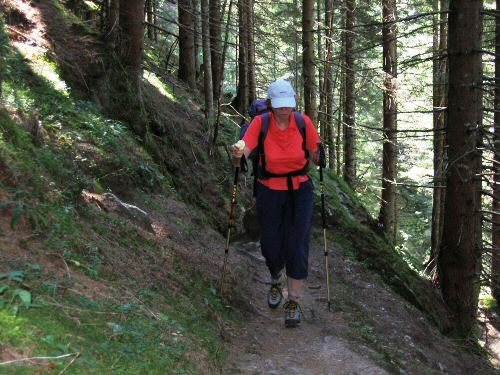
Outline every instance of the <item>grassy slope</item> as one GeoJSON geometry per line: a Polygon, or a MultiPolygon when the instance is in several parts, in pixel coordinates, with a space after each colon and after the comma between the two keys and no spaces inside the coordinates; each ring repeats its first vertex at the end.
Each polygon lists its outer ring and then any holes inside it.
{"type": "MultiPolygon", "coordinates": [[[[111,369],[116,373],[147,372],[199,373],[219,368],[223,356],[219,324],[232,319],[207,281],[207,275],[201,276],[186,258],[189,249],[180,244],[187,243],[201,249],[203,239],[199,236],[207,222],[214,223],[220,213],[202,215],[197,211],[209,205],[202,198],[192,199],[193,207],[178,203],[181,196],[195,198],[203,182],[180,175],[170,175],[169,169],[158,166],[122,124],[102,116],[92,103],[74,98],[68,89],[57,89],[47,76],[59,84],[57,65],[41,56],[26,59],[15,47],[3,45],[7,64],[4,86],[5,107],[0,109],[0,207],[2,214],[0,268],[0,347],[3,360],[71,354],[59,360],[41,361],[40,369],[58,372],[70,363],[72,373],[105,373],[111,369]],[[131,201],[139,201],[149,212],[170,215],[155,221],[158,235],[154,236],[122,218],[85,203],[79,195],[83,189],[100,193],[110,190],[131,201]],[[30,116],[38,112],[43,125],[42,145],[35,146],[32,140],[30,116]],[[77,361],[69,362],[79,352],[77,361]]],[[[1,373],[33,373],[33,366],[0,366],[1,373]]],[[[187,156],[171,146],[172,164],[187,156]]],[[[207,189],[220,189],[214,182],[207,189]]],[[[195,150],[202,161],[202,150],[195,150]]],[[[185,114],[190,110],[178,105],[185,114]]]]}

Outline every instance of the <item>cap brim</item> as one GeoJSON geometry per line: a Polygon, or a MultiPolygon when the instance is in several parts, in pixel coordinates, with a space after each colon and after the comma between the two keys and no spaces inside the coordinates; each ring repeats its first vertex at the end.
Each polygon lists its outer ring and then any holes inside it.
{"type": "Polygon", "coordinates": [[[272,98],[271,101],[271,106],[274,108],[284,108],[282,107],[295,108],[296,106],[296,101],[294,97],[284,97],[282,98],[272,98]]]}

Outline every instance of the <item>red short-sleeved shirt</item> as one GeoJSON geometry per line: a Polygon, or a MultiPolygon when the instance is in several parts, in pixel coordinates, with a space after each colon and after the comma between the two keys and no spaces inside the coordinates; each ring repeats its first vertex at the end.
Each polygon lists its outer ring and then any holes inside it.
{"type": "MultiPolygon", "coordinates": [[[[288,128],[284,130],[279,129],[273,113],[271,113],[268,132],[264,142],[266,161],[266,170],[271,173],[279,174],[283,174],[302,169],[307,162],[304,151],[302,147],[303,141],[302,135],[296,123],[293,113],[290,117],[290,122],[288,128]]],[[[248,149],[254,150],[258,145],[258,141],[262,125],[262,116],[255,116],[243,138],[248,149]]],[[[306,128],[306,147],[309,152],[316,152],[320,139],[315,127],[308,115],[302,114],[305,120],[306,128]]],[[[288,190],[286,177],[275,177],[263,180],[258,180],[264,185],[274,190],[288,190]]],[[[296,191],[302,183],[309,179],[308,175],[292,176],[293,187],[296,191]]]]}

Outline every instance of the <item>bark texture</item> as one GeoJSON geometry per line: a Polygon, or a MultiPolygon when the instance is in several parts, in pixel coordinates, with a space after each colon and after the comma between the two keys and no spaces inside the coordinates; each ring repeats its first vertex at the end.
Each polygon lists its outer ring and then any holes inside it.
{"type": "Polygon", "coordinates": [[[451,0],[450,4],[449,23],[449,100],[446,136],[448,151],[447,183],[443,234],[443,238],[438,259],[438,269],[443,298],[452,313],[455,333],[460,336],[468,336],[474,326],[478,304],[481,246],[481,220],[479,212],[481,207],[480,180],[481,154],[478,148],[481,137],[482,107],[481,84],[482,70],[481,53],[481,36],[482,20],[481,16],[482,0],[451,0]]]}

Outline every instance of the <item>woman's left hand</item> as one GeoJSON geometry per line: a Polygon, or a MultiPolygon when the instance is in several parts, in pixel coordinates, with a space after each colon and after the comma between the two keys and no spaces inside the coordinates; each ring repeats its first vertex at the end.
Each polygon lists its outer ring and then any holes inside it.
{"type": "Polygon", "coordinates": [[[318,143],[318,147],[316,151],[310,152],[310,160],[315,164],[323,168],[327,167],[326,166],[326,158],[324,146],[322,143],[318,143]]]}

